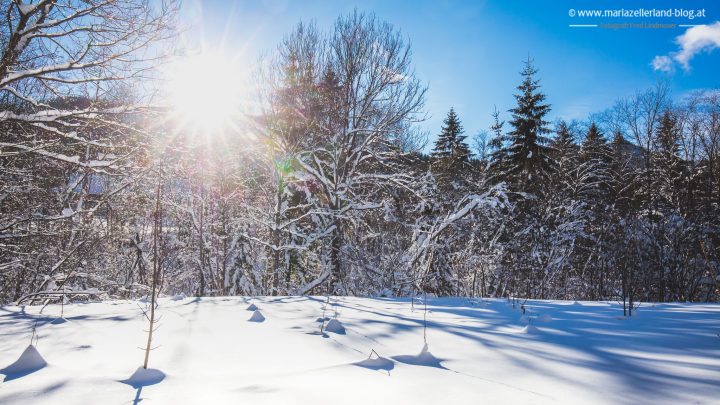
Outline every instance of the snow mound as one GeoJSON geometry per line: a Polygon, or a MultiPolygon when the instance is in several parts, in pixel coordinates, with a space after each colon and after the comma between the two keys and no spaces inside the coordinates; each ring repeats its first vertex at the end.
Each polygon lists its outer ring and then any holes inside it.
{"type": "Polygon", "coordinates": [[[251,322],[262,322],[266,319],[260,311],[261,310],[255,310],[249,320],[251,322]]]}
{"type": "Polygon", "coordinates": [[[549,322],[553,321],[553,319],[551,315],[547,314],[542,314],[544,315],[541,315],[536,319],[540,322],[549,322]]]}
{"type": "Polygon", "coordinates": [[[326,324],[324,329],[326,332],[330,332],[338,334],[345,334],[345,329],[341,322],[337,319],[333,318],[326,324]]]}
{"type": "Polygon", "coordinates": [[[378,371],[383,369],[389,373],[394,367],[394,362],[387,358],[378,355],[373,351],[367,359],[358,362],[352,363],[354,365],[378,371]]]}
{"type": "Polygon", "coordinates": [[[523,315],[519,318],[518,322],[522,324],[522,325],[526,325],[529,324],[529,319],[524,315],[523,315]]]}
{"type": "Polygon", "coordinates": [[[121,382],[129,385],[134,388],[138,388],[149,385],[153,385],[158,383],[162,381],[166,376],[162,371],[156,369],[139,367],[128,379],[120,381],[121,382]]]}
{"type": "Polygon", "coordinates": [[[540,330],[538,328],[531,324],[528,324],[523,328],[521,332],[525,334],[539,334],[540,332],[540,330]]]}
{"type": "Polygon", "coordinates": [[[576,300],[571,304],[574,306],[582,306],[582,304],[576,300]]]}
{"type": "Polygon", "coordinates": [[[3,369],[0,369],[0,373],[6,375],[6,381],[22,377],[39,370],[47,366],[47,363],[37,350],[33,345],[29,345],[15,362],[3,369]]]}
{"type": "Polygon", "coordinates": [[[413,365],[432,367],[440,368],[444,368],[441,363],[444,360],[436,358],[429,350],[426,342],[423,347],[421,351],[418,355],[407,355],[393,356],[392,358],[397,361],[408,364],[413,365]]]}
{"type": "Polygon", "coordinates": [[[183,293],[179,293],[181,294],[174,295],[171,299],[171,300],[176,301],[180,301],[187,298],[187,296],[183,293]]]}
{"type": "Polygon", "coordinates": [[[58,317],[51,321],[49,323],[53,325],[60,325],[69,322],[66,318],[62,317],[58,317]]]}
{"type": "Polygon", "coordinates": [[[254,311],[258,310],[258,307],[254,304],[251,303],[246,309],[249,311],[254,311]]]}

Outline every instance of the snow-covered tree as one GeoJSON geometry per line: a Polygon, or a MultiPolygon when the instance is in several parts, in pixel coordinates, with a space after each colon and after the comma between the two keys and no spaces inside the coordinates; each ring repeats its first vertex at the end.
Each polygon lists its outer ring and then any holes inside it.
{"type": "Polygon", "coordinates": [[[425,89],[413,75],[410,63],[410,51],[399,33],[389,24],[378,21],[374,16],[355,12],[337,20],[333,32],[326,41],[318,45],[317,53],[327,55],[326,67],[320,71],[332,71],[337,83],[335,90],[325,98],[335,109],[329,122],[320,122],[319,133],[324,135],[312,148],[298,151],[295,162],[305,178],[314,184],[318,202],[315,210],[329,220],[327,228],[316,232],[329,234],[328,252],[324,255],[326,268],[313,280],[298,289],[300,293],[307,292],[330,277],[334,291],[351,292],[350,275],[355,268],[347,262],[348,234],[364,226],[363,212],[382,209],[387,190],[406,186],[413,176],[398,169],[403,153],[398,143],[408,122],[419,114],[423,103],[425,89]]]}
{"type": "Polygon", "coordinates": [[[146,129],[140,117],[148,112],[148,92],[132,92],[154,75],[156,65],[164,59],[163,41],[173,35],[173,23],[178,6],[175,2],[75,0],[8,1],[1,2],[5,22],[0,29],[0,123],[3,134],[0,144],[0,182],[4,196],[0,213],[0,253],[4,263],[2,301],[18,300],[27,292],[51,291],[56,288],[85,290],[89,283],[96,285],[107,282],[100,274],[91,274],[92,265],[88,259],[92,258],[109,234],[114,202],[119,194],[133,183],[131,173],[140,166],[142,142],[146,129]]]}

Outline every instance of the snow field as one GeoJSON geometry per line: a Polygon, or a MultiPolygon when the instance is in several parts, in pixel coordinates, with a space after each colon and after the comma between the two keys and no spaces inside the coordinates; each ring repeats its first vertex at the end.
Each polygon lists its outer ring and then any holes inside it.
{"type": "Polygon", "coordinates": [[[122,404],[126,403],[161,404],[236,403],[271,404],[297,403],[336,404],[398,403],[517,404],[554,404],[717,403],[720,381],[720,306],[709,304],[643,304],[636,318],[622,319],[622,309],[615,303],[596,302],[528,301],[525,322],[520,322],[522,312],[501,299],[477,301],[458,298],[428,298],[427,345],[423,338],[423,307],[417,304],[412,311],[410,300],[334,297],[321,335],[319,325],[325,297],[280,297],[252,298],[252,310],[247,299],[238,297],[184,298],[168,297],[160,300],[160,326],[155,335],[148,371],[141,368],[147,323],[135,300],[65,305],[63,324],[50,323],[59,316],[59,308],[49,306],[40,314],[40,307],[0,307],[0,375],[1,404],[122,404]],[[37,321],[37,357],[27,346],[37,321]],[[24,371],[13,369],[15,362],[32,365],[24,371]],[[247,321],[261,312],[264,322],[247,321]],[[334,319],[345,333],[336,332],[334,319]]]}

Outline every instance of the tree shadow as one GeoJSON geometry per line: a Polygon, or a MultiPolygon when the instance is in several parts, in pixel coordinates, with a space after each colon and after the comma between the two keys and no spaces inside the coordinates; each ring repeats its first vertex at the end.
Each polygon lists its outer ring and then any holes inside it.
{"type": "Polygon", "coordinates": [[[135,396],[132,402],[134,404],[132,405],[136,405],[140,403],[143,399],[141,396],[142,391],[143,387],[141,386],[139,387],[137,387],[135,396]]]}
{"type": "MultiPolygon", "coordinates": [[[[644,403],[654,400],[682,403],[693,397],[709,397],[720,385],[720,362],[706,359],[719,359],[717,331],[720,327],[720,307],[707,304],[646,304],[631,319],[617,319],[623,309],[613,302],[588,302],[577,305],[556,301],[527,301],[526,306],[533,319],[545,314],[550,315],[551,321],[536,324],[543,334],[523,334],[519,322],[521,311],[513,308],[502,299],[490,299],[488,304],[476,308],[468,300],[431,298],[427,307],[434,319],[427,319],[427,328],[434,333],[446,333],[483,346],[525,371],[586,389],[599,395],[604,392],[610,402],[626,402],[644,403]],[[591,381],[586,381],[563,365],[594,371],[610,378],[612,382],[606,387],[599,387],[591,381]]],[[[350,310],[376,315],[369,319],[355,320],[355,327],[363,325],[372,330],[380,330],[391,336],[401,332],[423,333],[422,308],[416,308],[415,316],[400,313],[410,302],[379,299],[382,303],[395,304],[386,308],[378,308],[346,300],[338,304],[350,310]]],[[[416,356],[394,356],[395,361],[411,364],[424,363],[416,356]]],[[[449,370],[462,374],[463,370],[449,370]]],[[[379,333],[370,333],[375,338],[379,333]]]]}
{"type": "Polygon", "coordinates": [[[357,362],[351,363],[352,365],[377,371],[385,371],[390,376],[390,371],[394,369],[395,363],[391,360],[387,358],[380,356],[376,352],[372,351],[369,357],[363,360],[357,362]]]}
{"type": "Polygon", "coordinates": [[[36,395],[41,394],[43,399],[46,399],[56,391],[62,388],[67,384],[67,380],[63,381],[57,382],[40,389],[36,390],[33,392],[19,392],[6,395],[2,397],[3,403],[27,403],[25,404],[34,403],[37,401],[36,395]]]}
{"type": "Polygon", "coordinates": [[[135,405],[139,403],[143,400],[142,396],[142,391],[144,387],[157,384],[163,381],[167,377],[162,371],[155,369],[139,367],[130,377],[124,380],[119,380],[119,382],[129,385],[136,390],[134,399],[133,400],[133,404],[135,405]]]}
{"type": "Polygon", "coordinates": [[[429,351],[427,343],[425,344],[422,349],[420,353],[416,355],[405,355],[391,356],[396,361],[410,365],[430,367],[448,370],[441,364],[444,360],[436,357],[429,351]]]}

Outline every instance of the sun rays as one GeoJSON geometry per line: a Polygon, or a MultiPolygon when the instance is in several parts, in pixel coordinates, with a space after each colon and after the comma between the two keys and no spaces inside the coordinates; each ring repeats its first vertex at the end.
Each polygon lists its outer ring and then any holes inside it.
{"type": "Polygon", "coordinates": [[[247,71],[237,60],[230,57],[227,52],[203,52],[198,54],[179,58],[166,70],[166,87],[167,103],[170,108],[172,122],[178,132],[185,132],[187,136],[208,138],[221,137],[230,132],[237,132],[244,113],[243,106],[248,93],[245,79],[247,71]]]}

